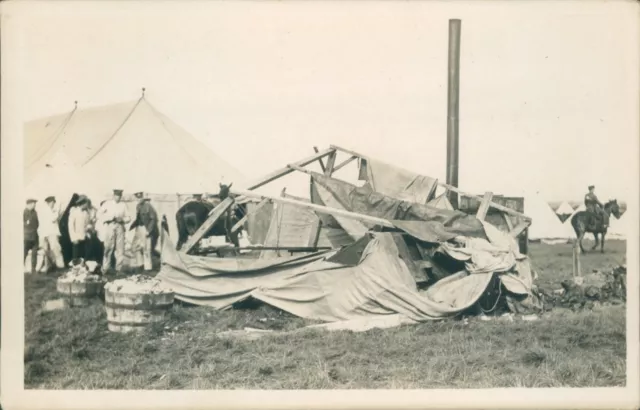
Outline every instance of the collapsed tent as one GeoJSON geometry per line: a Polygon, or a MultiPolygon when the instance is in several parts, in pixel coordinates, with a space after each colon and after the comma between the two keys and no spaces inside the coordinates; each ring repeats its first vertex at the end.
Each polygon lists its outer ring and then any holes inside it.
{"type": "Polygon", "coordinates": [[[479,240],[484,246],[471,242],[460,248],[443,250],[466,264],[474,273],[464,270],[441,280],[423,292],[419,292],[409,266],[398,255],[398,250],[391,233],[369,233],[354,244],[337,251],[331,251],[271,260],[211,258],[181,254],[174,250],[170,242],[166,240],[163,250],[163,266],[157,277],[176,292],[176,298],[191,303],[225,309],[236,303],[251,297],[301,317],[330,322],[398,314],[411,320],[421,321],[454,316],[472,307],[486,292],[496,276],[507,291],[520,296],[530,295],[531,275],[527,258],[496,238],[505,238],[504,234],[494,231],[494,242],[479,240]],[[495,268],[500,272],[488,271],[495,268]]]}
{"type": "MultiPolygon", "coordinates": [[[[311,179],[312,202],[337,210],[341,209],[386,219],[397,229],[380,231],[379,227],[335,214],[318,216],[311,211],[280,213],[274,212],[266,243],[281,242],[294,247],[307,242],[312,235],[308,227],[317,225],[314,216],[320,220],[321,229],[342,229],[351,239],[351,243],[335,250],[284,257],[272,254],[267,258],[211,258],[175,252],[169,240],[164,242],[162,267],[157,277],[175,290],[177,300],[224,310],[250,297],[301,317],[328,322],[357,321],[378,321],[382,318],[396,318],[390,322],[394,324],[437,319],[454,316],[474,308],[489,294],[492,302],[486,309],[492,309],[503,296],[515,304],[520,300],[533,298],[531,270],[527,257],[520,253],[515,239],[491,225],[463,213],[395,199],[372,190],[368,184],[359,187],[315,173],[311,179]],[[422,275],[427,265],[429,274],[427,290],[420,290],[416,279],[422,275]],[[407,242],[413,243],[418,255],[409,252],[407,242]],[[286,224],[278,229],[277,220],[285,220],[286,224]]],[[[276,209],[285,210],[287,205],[277,204],[276,209]]]]}

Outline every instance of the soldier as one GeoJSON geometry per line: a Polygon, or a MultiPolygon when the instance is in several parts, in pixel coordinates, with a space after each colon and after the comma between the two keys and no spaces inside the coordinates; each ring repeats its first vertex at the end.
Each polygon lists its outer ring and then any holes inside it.
{"type": "Polygon", "coordinates": [[[23,213],[24,246],[24,255],[23,260],[24,262],[30,250],[31,252],[31,273],[35,275],[36,271],[39,245],[39,238],[38,234],[39,222],[37,213],[35,209],[36,200],[31,198],[26,200],[26,207],[23,213]]]}
{"type": "Polygon", "coordinates": [[[126,207],[126,204],[121,201],[122,199],[123,190],[119,189],[113,189],[113,200],[108,200],[103,203],[98,213],[98,218],[104,223],[104,241],[103,272],[108,273],[111,268],[111,258],[115,251],[116,266],[115,267],[116,272],[121,272],[123,267],[125,254],[125,224],[131,220],[126,207]]]}
{"type": "Polygon", "coordinates": [[[138,231],[136,236],[142,240],[142,249],[144,264],[144,270],[148,271],[152,270],[152,253],[156,246],[159,235],[158,224],[158,218],[157,213],[146,197],[143,192],[138,192],[134,195],[139,201],[136,208],[136,218],[129,229],[137,229],[138,231]]]}
{"type": "Polygon", "coordinates": [[[586,208],[589,213],[594,216],[596,220],[601,217],[603,208],[603,204],[600,202],[595,194],[595,186],[593,185],[588,186],[589,192],[585,195],[584,202],[586,208]]]}
{"type": "Polygon", "coordinates": [[[64,260],[60,243],[59,212],[56,206],[56,199],[54,196],[45,197],[45,203],[48,205],[43,211],[41,231],[43,238],[43,245],[45,253],[44,264],[45,264],[44,271],[48,271],[52,262],[56,268],[60,269],[64,268],[64,260]]]}

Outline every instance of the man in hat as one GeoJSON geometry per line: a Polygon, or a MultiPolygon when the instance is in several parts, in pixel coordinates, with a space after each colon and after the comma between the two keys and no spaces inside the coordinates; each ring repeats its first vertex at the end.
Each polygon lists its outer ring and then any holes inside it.
{"type": "Polygon", "coordinates": [[[72,250],[73,260],[81,258],[85,260],[87,259],[88,243],[92,226],[91,216],[89,212],[89,199],[85,196],[80,196],[73,207],[70,209],[68,224],[69,236],[73,246],[72,250]]]}
{"type": "Polygon", "coordinates": [[[603,204],[600,202],[595,194],[595,186],[591,184],[588,188],[589,192],[585,195],[584,202],[587,212],[592,216],[592,220],[598,220],[602,216],[603,210],[603,204]]]}
{"type": "Polygon", "coordinates": [[[131,220],[126,207],[126,204],[121,201],[122,199],[123,190],[119,189],[113,189],[113,199],[105,201],[98,213],[98,218],[104,223],[104,251],[102,268],[105,273],[109,272],[111,268],[111,258],[115,252],[116,265],[114,270],[121,272],[124,264],[125,250],[125,224],[131,220]]]}
{"type": "Polygon", "coordinates": [[[138,231],[136,236],[142,241],[142,252],[144,264],[144,270],[148,271],[152,270],[152,253],[156,246],[159,234],[158,225],[158,218],[157,213],[143,192],[138,192],[134,194],[139,201],[136,207],[136,219],[132,224],[130,229],[137,229],[138,231]]]}
{"type": "Polygon", "coordinates": [[[59,239],[61,234],[59,227],[59,211],[56,207],[56,198],[53,196],[48,196],[45,200],[46,206],[42,213],[42,224],[40,228],[40,232],[43,237],[43,245],[45,254],[44,263],[45,264],[44,269],[45,272],[49,271],[51,264],[54,264],[57,269],[64,269],[64,260],[59,239]]]}
{"type": "Polygon", "coordinates": [[[31,252],[31,273],[35,274],[36,272],[39,244],[39,237],[38,233],[39,223],[38,216],[35,207],[37,200],[30,198],[26,202],[26,207],[23,213],[24,248],[24,254],[23,261],[25,261],[30,250],[31,252]]]}

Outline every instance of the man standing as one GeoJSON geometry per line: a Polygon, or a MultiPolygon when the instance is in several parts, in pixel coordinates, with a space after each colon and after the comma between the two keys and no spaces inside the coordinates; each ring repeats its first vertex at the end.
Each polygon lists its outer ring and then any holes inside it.
{"type": "Polygon", "coordinates": [[[73,245],[73,250],[72,254],[73,259],[82,258],[86,260],[88,247],[88,240],[90,236],[89,229],[90,231],[92,225],[88,208],[88,198],[84,197],[80,197],[70,211],[69,216],[69,233],[70,239],[73,245]]]}
{"type": "Polygon", "coordinates": [[[37,213],[35,209],[36,200],[31,198],[26,200],[26,207],[23,213],[24,246],[24,254],[23,261],[25,261],[30,250],[31,252],[31,273],[35,275],[36,271],[39,245],[39,238],[38,234],[39,222],[37,213]]]}
{"type": "Polygon", "coordinates": [[[108,273],[111,268],[111,258],[115,251],[116,266],[115,267],[116,272],[121,272],[123,267],[125,254],[125,230],[124,225],[130,221],[130,218],[125,203],[121,202],[123,190],[118,189],[114,189],[113,199],[104,202],[98,213],[98,217],[104,224],[104,252],[102,269],[104,273],[108,273]]]}
{"type": "Polygon", "coordinates": [[[142,249],[144,264],[144,270],[148,271],[152,270],[152,253],[155,249],[159,235],[158,224],[158,218],[157,213],[151,204],[148,198],[145,198],[144,192],[137,192],[135,195],[139,201],[136,208],[136,218],[130,229],[137,229],[138,231],[136,236],[142,240],[142,249]]]}
{"type": "Polygon", "coordinates": [[[599,220],[602,213],[603,204],[600,202],[595,194],[595,186],[591,184],[588,188],[589,192],[585,195],[584,202],[585,206],[587,210],[594,218],[594,219],[599,220]]]}
{"type": "Polygon", "coordinates": [[[64,260],[60,243],[59,212],[56,206],[56,199],[54,196],[50,196],[44,199],[47,205],[43,211],[41,231],[40,231],[43,237],[43,243],[45,256],[44,259],[44,270],[45,272],[49,271],[51,264],[54,263],[56,268],[60,269],[64,269],[64,260]]]}

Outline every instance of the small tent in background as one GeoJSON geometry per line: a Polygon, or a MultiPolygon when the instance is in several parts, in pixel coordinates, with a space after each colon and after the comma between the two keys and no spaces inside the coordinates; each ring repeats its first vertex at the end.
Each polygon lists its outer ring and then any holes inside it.
{"type": "Polygon", "coordinates": [[[540,240],[546,243],[565,243],[576,236],[572,231],[563,225],[547,202],[538,194],[525,195],[524,212],[526,215],[532,218],[532,223],[528,230],[528,238],[531,240],[540,240]]]}
{"type": "Polygon", "coordinates": [[[610,225],[607,233],[607,237],[613,239],[627,239],[629,231],[628,218],[625,218],[626,214],[625,212],[618,220],[615,216],[611,216],[610,221],[610,225]]]}
{"type": "Polygon", "coordinates": [[[573,214],[574,210],[569,203],[565,201],[556,209],[556,215],[560,218],[561,222],[564,222],[567,218],[573,214]]]}

